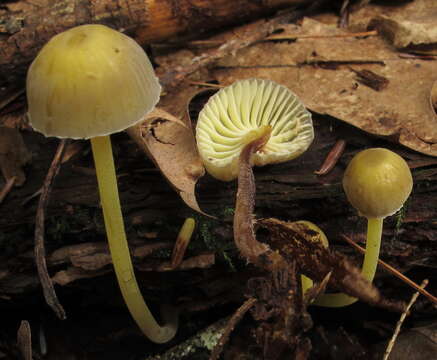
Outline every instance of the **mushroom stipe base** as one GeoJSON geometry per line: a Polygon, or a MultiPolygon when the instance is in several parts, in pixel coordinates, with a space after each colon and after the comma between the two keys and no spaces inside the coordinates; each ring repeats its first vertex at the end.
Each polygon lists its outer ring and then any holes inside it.
{"type": "Polygon", "coordinates": [[[122,295],[131,314],[143,333],[152,341],[156,343],[165,343],[175,336],[178,326],[178,315],[175,309],[166,309],[165,313],[166,317],[165,321],[169,321],[168,325],[161,326],[157,323],[145,302],[137,283],[135,276],[125,232],[124,225],[118,193],[118,188],[110,138],[109,136],[91,138],[91,141],[101,202],[108,241],[114,268],[122,295]]]}
{"type": "MultiPolygon", "coordinates": [[[[378,263],[383,225],[383,218],[368,218],[366,247],[366,251],[362,268],[362,276],[370,282],[374,279],[378,263]]],[[[332,307],[342,307],[350,305],[356,302],[359,299],[342,293],[333,293],[331,294],[324,294],[319,296],[312,304],[317,306],[332,307]]],[[[304,285],[307,287],[308,283],[304,285]]],[[[305,292],[308,289],[304,289],[305,292]]]]}

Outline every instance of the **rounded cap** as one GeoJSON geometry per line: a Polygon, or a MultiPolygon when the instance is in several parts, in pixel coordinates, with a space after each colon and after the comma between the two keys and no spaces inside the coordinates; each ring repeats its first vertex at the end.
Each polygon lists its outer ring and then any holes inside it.
{"type": "Polygon", "coordinates": [[[145,114],[151,111],[159,100],[161,88],[152,66],[145,52],[134,40],[119,32],[102,25],[83,25],[68,30],[55,36],[44,46],[30,66],[27,76],[27,94],[29,110],[28,114],[32,127],[47,136],[54,136],[62,138],[84,139],[106,135],[123,130],[142,120],[145,114]]]}
{"type": "Polygon", "coordinates": [[[368,218],[383,218],[391,215],[400,209],[412,191],[413,182],[410,170],[404,159],[392,151],[382,148],[371,148],[363,151],[357,154],[348,165],[343,178],[343,187],[347,197],[352,206],[357,209],[360,214],[368,218]]]}
{"type": "Polygon", "coordinates": [[[238,175],[238,159],[241,151],[259,129],[271,127],[271,136],[267,143],[253,156],[254,165],[262,166],[268,164],[284,162],[295,158],[303,153],[310,145],[314,137],[311,115],[293,92],[286,87],[269,80],[253,79],[247,79],[236,82],[229,86],[222,89],[211,97],[200,113],[196,128],[196,137],[199,153],[208,172],[217,179],[227,181],[235,179],[238,175]]]}

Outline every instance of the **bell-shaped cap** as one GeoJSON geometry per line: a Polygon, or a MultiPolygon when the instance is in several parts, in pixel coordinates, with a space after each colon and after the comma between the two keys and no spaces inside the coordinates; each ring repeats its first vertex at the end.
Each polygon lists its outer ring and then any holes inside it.
{"type": "Polygon", "coordinates": [[[27,76],[27,95],[29,109],[28,113],[32,127],[47,136],[54,136],[62,138],[84,139],[106,135],[123,130],[141,121],[145,114],[151,111],[159,100],[161,88],[150,61],[142,48],[131,38],[119,32],[102,25],[83,25],[68,30],[55,36],[44,46],[30,66],[27,76]]]}
{"type": "Polygon", "coordinates": [[[352,206],[357,209],[360,214],[368,218],[383,218],[391,215],[400,209],[412,191],[413,182],[411,172],[407,164],[404,159],[395,153],[387,149],[381,148],[372,148],[360,152],[353,158],[347,167],[343,179],[343,187],[347,197],[352,206]]]}
{"type": "Polygon", "coordinates": [[[196,137],[199,153],[208,172],[217,179],[227,181],[235,179],[238,175],[238,160],[241,151],[251,138],[251,134],[263,127],[271,127],[271,136],[267,143],[253,157],[254,165],[262,166],[267,164],[280,163],[293,159],[302,154],[310,145],[314,137],[311,115],[294,93],[287,88],[270,80],[252,79],[247,79],[236,82],[229,86],[222,89],[209,99],[199,115],[196,130],[196,137]]]}

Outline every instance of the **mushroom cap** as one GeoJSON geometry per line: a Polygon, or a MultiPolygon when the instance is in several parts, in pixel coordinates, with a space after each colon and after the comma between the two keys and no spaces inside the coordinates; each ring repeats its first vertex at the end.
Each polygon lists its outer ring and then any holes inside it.
{"type": "Polygon", "coordinates": [[[161,88],[152,66],[144,50],[130,37],[103,25],[82,25],[68,30],[53,37],[40,51],[28,70],[27,81],[28,114],[32,127],[47,136],[54,136],[62,138],[85,139],[106,135],[123,130],[141,121],[144,116],[153,109],[159,99],[161,88]]]}
{"type": "Polygon", "coordinates": [[[214,177],[220,180],[227,181],[235,179],[238,175],[238,160],[242,149],[260,128],[271,126],[271,136],[267,143],[258,151],[254,154],[253,163],[258,166],[284,162],[295,158],[302,154],[310,145],[314,137],[311,115],[294,93],[284,86],[269,80],[255,79],[248,79],[238,81],[229,86],[222,89],[210,98],[199,115],[196,130],[196,137],[199,153],[208,172],[214,177]]]}
{"type": "Polygon", "coordinates": [[[381,148],[373,148],[362,151],[355,156],[348,165],[343,178],[343,187],[347,197],[352,206],[357,209],[360,214],[368,218],[383,218],[391,215],[400,209],[412,191],[413,181],[410,169],[404,159],[395,153],[387,149],[381,148]]]}

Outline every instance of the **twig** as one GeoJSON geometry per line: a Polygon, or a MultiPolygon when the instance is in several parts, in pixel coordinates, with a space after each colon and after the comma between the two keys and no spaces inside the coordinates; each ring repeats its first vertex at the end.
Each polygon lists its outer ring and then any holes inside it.
{"type": "Polygon", "coordinates": [[[193,81],[189,81],[187,82],[193,85],[203,86],[215,88],[221,88],[225,87],[223,85],[210,83],[204,82],[193,81]]]}
{"type": "MultiPolygon", "coordinates": [[[[384,355],[383,360],[388,360],[389,357],[394,346],[396,340],[400,331],[400,329],[405,319],[408,314],[410,309],[417,299],[419,295],[419,291],[415,293],[414,293],[404,312],[402,314],[398,322],[397,323],[395,330],[391,339],[387,347],[384,355]]],[[[422,283],[420,287],[421,289],[425,288],[428,284],[428,280],[426,278],[422,283]]]]}
{"type": "Polygon", "coordinates": [[[16,89],[13,91],[8,95],[4,99],[0,100],[0,112],[4,108],[9,104],[19,97],[20,95],[24,93],[24,88],[19,88],[21,89],[16,89]]]}
{"type": "Polygon", "coordinates": [[[350,7],[349,0],[343,0],[343,2],[340,11],[340,16],[339,27],[342,28],[347,28],[349,23],[350,7]]]}
{"type": "Polygon", "coordinates": [[[252,307],[258,301],[254,298],[250,298],[244,302],[242,306],[240,306],[230,319],[226,327],[224,332],[218,342],[215,346],[210,356],[209,360],[217,360],[221,354],[225,345],[228,341],[229,337],[231,333],[235,327],[240,321],[247,311],[251,309],[252,307]]]}
{"type": "Polygon", "coordinates": [[[66,319],[66,314],[56,295],[52,282],[48,273],[45,255],[44,237],[45,229],[44,223],[45,217],[45,210],[47,206],[52,185],[55,178],[59,171],[63,153],[66,146],[67,140],[63,139],[60,142],[43,184],[42,190],[37,209],[35,224],[35,248],[34,246],[35,259],[39,276],[43,290],[44,296],[47,303],[54,311],[59,318],[63,320],[66,319]]]}
{"type": "MultiPolygon", "coordinates": [[[[391,266],[383,261],[379,259],[378,264],[382,266],[386,270],[394,275],[411,287],[426,297],[435,304],[437,304],[437,298],[425,290],[420,286],[391,266]]],[[[357,244],[345,235],[340,235],[344,240],[351,245],[357,250],[363,254],[365,254],[366,250],[357,244]]]]}
{"type": "Polygon", "coordinates": [[[29,322],[26,320],[22,320],[19,328],[17,332],[17,345],[19,349],[24,360],[32,360],[32,349],[31,334],[31,330],[29,322]]]}
{"type": "Polygon", "coordinates": [[[16,176],[12,176],[14,177],[9,178],[4,186],[0,192],[0,204],[1,204],[7,195],[8,195],[12,188],[15,182],[16,178],[16,176]]]}
{"type": "MultiPolygon", "coordinates": [[[[309,34],[277,34],[268,36],[264,39],[269,41],[274,40],[288,40],[312,38],[318,39],[331,38],[340,38],[359,37],[376,36],[379,34],[375,29],[370,31],[362,32],[358,32],[338,34],[323,35],[309,34]]],[[[224,42],[220,40],[193,40],[188,43],[188,45],[198,45],[219,46],[223,44],[224,42]]]]}
{"type": "Polygon", "coordinates": [[[265,40],[287,40],[312,38],[316,39],[333,38],[342,38],[357,37],[378,36],[378,33],[375,29],[371,31],[351,33],[337,34],[328,35],[298,34],[283,34],[285,35],[277,34],[268,36],[265,40]]]}
{"type": "Polygon", "coordinates": [[[331,171],[337,163],[340,158],[344,152],[346,145],[346,141],[342,139],[339,139],[335,144],[324,161],[320,169],[314,172],[315,174],[320,175],[325,175],[331,171]]]}

